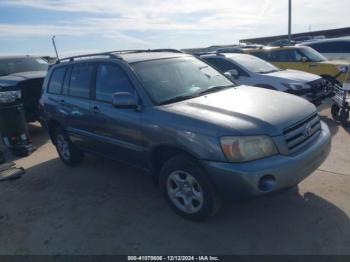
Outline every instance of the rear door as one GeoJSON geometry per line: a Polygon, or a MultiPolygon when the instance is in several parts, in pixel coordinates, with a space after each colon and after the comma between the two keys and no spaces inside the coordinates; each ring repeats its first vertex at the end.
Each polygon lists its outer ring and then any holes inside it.
{"type": "Polygon", "coordinates": [[[67,70],[67,66],[61,66],[59,67],[55,67],[52,71],[50,77],[48,81],[47,88],[43,94],[44,99],[41,99],[43,108],[41,110],[45,111],[46,120],[51,119],[57,120],[62,123],[61,106],[60,102],[62,98],[62,89],[64,80],[67,70]]]}
{"type": "Polygon", "coordinates": [[[89,143],[92,138],[89,136],[92,118],[91,117],[90,107],[91,89],[93,82],[93,78],[95,67],[94,63],[83,62],[74,64],[67,70],[65,79],[62,90],[62,95],[59,101],[60,105],[61,123],[63,123],[66,131],[67,131],[72,141],[80,147],[89,147],[89,143]]]}
{"type": "Polygon", "coordinates": [[[110,62],[98,63],[96,70],[95,85],[93,96],[93,100],[91,103],[91,111],[94,116],[94,127],[93,132],[97,143],[95,149],[105,156],[127,162],[134,165],[141,166],[145,166],[144,149],[143,145],[144,139],[144,135],[140,132],[141,118],[142,113],[134,109],[124,109],[112,107],[112,97],[115,92],[127,92],[132,94],[137,97],[138,95],[131,81],[126,72],[120,64],[110,62]]]}

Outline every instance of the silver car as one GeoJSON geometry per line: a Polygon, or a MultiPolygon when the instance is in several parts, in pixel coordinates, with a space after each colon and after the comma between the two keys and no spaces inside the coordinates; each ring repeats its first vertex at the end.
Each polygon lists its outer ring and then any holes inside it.
{"type": "Polygon", "coordinates": [[[326,81],[317,75],[296,70],[281,70],[270,63],[251,55],[236,53],[216,53],[203,55],[200,57],[224,73],[227,73],[233,80],[239,84],[254,86],[290,93],[304,98],[318,106],[322,103],[322,99],[327,95],[327,88],[326,81]]]}

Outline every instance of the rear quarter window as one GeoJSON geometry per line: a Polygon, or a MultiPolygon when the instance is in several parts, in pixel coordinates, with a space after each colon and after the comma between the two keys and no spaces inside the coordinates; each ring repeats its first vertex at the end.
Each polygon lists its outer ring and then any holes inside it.
{"type": "Polygon", "coordinates": [[[55,94],[61,94],[62,92],[62,88],[64,77],[65,77],[66,67],[58,67],[60,68],[53,69],[53,71],[51,75],[51,78],[49,82],[48,89],[48,93],[55,94]]]}

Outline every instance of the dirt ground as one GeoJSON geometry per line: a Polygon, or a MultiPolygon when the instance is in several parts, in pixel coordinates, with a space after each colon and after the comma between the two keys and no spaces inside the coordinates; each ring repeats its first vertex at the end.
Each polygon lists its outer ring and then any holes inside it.
{"type": "Polygon", "coordinates": [[[346,130],[329,118],[329,108],[321,112],[323,120],[327,122],[331,129],[333,137],[332,151],[325,163],[307,179],[299,185],[299,189],[238,203],[225,204],[217,216],[205,223],[196,223],[184,220],[173,213],[162,198],[158,189],[154,187],[149,176],[140,171],[114,162],[93,157],[87,157],[81,167],[69,168],[60,161],[55,150],[44,131],[37,124],[29,127],[38,150],[27,158],[16,160],[17,165],[25,167],[27,172],[20,180],[0,182],[0,254],[146,254],[316,254],[350,254],[350,130],[346,130]]]}

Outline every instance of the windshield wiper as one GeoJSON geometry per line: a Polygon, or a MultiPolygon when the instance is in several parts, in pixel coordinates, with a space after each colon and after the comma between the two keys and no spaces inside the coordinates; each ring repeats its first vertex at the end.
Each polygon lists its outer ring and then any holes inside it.
{"type": "Polygon", "coordinates": [[[173,98],[166,100],[160,103],[160,105],[170,104],[173,103],[177,102],[194,98],[207,94],[215,92],[236,86],[234,85],[230,85],[226,86],[220,86],[212,87],[200,92],[190,95],[185,95],[177,96],[173,98]]]}
{"type": "Polygon", "coordinates": [[[226,89],[236,86],[234,85],[229,85],[227,86],[220,86],[212,87],[200,92],[195,94],[195,96],[201,96],[207,94],[216,92],[226,89]]]}
{"type": "Polygon", "coordinates": [[[173,103],[181,101],[190,99],[195,97],[197,96],[191,95],[180,95],[182,96],[177,96],[175,97],[161,102],[160,105],[164,105],[173,103]]]}

